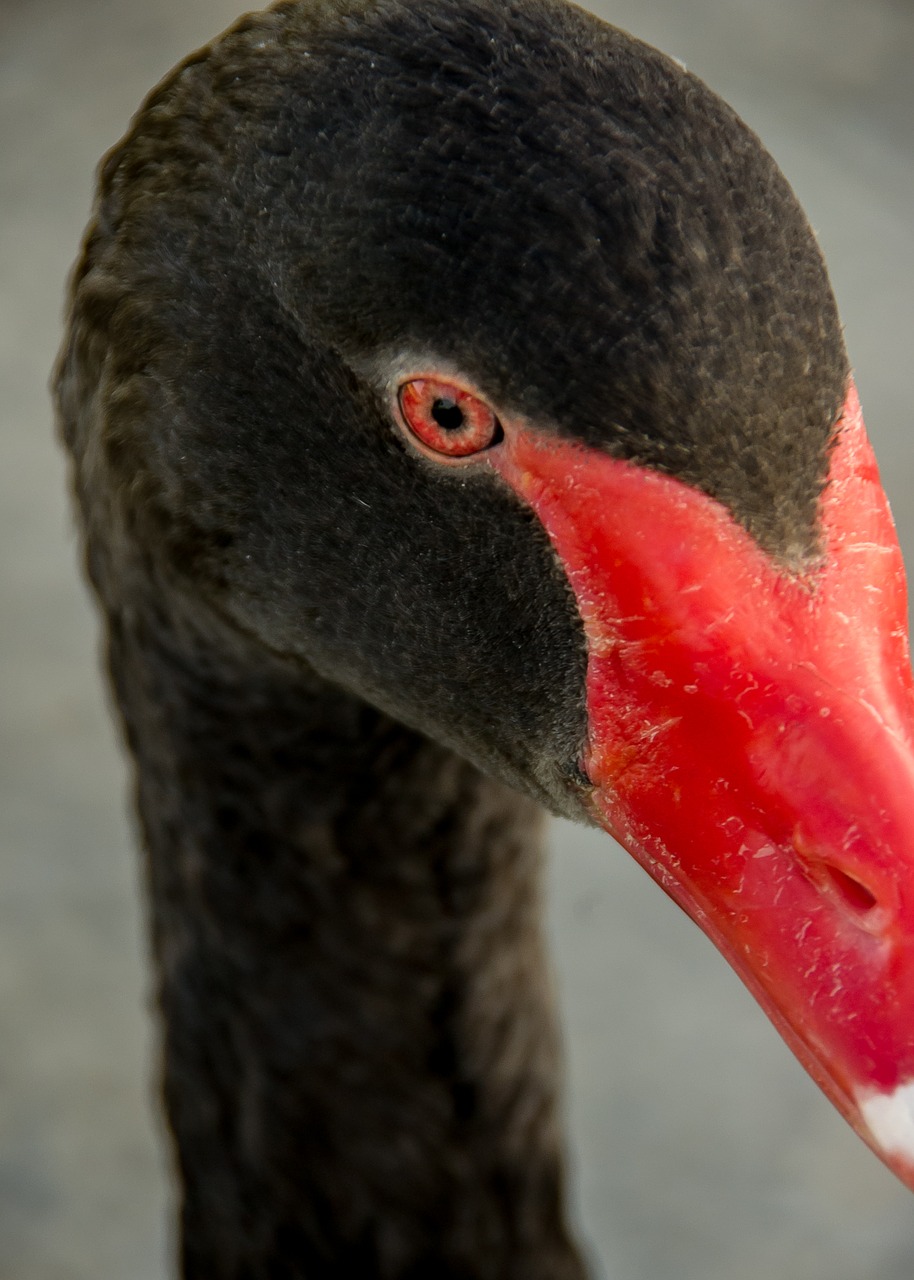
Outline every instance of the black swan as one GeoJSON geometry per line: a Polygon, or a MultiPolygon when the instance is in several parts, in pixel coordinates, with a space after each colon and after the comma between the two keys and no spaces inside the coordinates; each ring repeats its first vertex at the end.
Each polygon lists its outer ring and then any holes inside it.
{"type": "Polygon", "coordinates": [[[188,1278],[339,1277],[570,1280],[585,1273],[564,1217],[554,1035],[538,919],[539,826],[544,809],[607,828],[720,946],[802,1061],[865,1140],[914,1186],[911,902],[912,691],[900,555],[865,434],[824,264],[794,195],[756,138],[699,80],[656,52],[560,0],[310,0],[249,17],[180,67],[152,95],[101,169],[99,202],[72,285],[71,322],[56,374],[60,421],[72,457],[89,574],[106,620],[111,677],[136,766],[165,1036],[164,1092],[182,1176],[182,1264],[188,1278]]]}

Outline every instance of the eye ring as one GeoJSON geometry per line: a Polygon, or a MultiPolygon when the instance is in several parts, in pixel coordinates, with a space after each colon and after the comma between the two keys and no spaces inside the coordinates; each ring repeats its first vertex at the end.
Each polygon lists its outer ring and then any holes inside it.
{"type": "Polygon", "coordinates": [[[444,459],[464,460],[495,446],[505,437],[502,426],[494,412],[486,402],[457,384],[433,377],[419,377],[404,382],[399,388],[397,395],[400,414],[409,433],[426,450],[444,459]]]}

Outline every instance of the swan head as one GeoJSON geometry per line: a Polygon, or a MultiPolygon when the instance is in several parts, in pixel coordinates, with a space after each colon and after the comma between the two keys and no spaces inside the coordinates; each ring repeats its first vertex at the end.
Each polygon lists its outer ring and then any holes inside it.
{"type": "Polygon", "coordinates": [[[247,19],[160,85],[103,166],[98,210],[74,284],[74,322],[58,375],[62,411],[86,505],[96,582],[143,573],[198,613],[353,691],[565,815],[607,827],[716,941],[818,1081],[861,1133],[910,1182],[914,983],[911,690],[900,557],[851,383],[834,299],[815,239],[786,181],[752,132],[692,74],[628,36],[557,0],[495,5],[476,0],[285,5],[247,19]]]}

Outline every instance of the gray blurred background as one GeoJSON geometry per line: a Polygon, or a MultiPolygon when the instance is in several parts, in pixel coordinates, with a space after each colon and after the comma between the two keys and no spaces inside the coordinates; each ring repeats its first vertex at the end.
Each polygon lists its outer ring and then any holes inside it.
{"type": "MultiPolygon", "coordinates": [[[[138,879],[125,805],[125,777],[96,672],[96,624],[77,578],[63,467],[53,440],[45,381],[57,346],[63,282],[89,211],[93,165],[119,135],[144,92],[184,54],[237,16],[236,0],[0,0],[0,778],[0,1280],[162,1280],[171,1273],[167,1162],[154,1101],[155,1055],[138,879]]],[[[599,836],[556,825],[549,911],[568,1050],[568,1106],[577,1216],[594,1258],[594,1275],[620,1280],[910,1280],[914,1273],[914,1202],[833,1113],[706,941],[623,854],[599,836]]],[[[610,0],[598,12],[682,60],[731,102],[766,141],[800,194],[829,259],[869,425],[910,562],[914,556],[914,247],[914,4],[905,0],[610,0]]]]}

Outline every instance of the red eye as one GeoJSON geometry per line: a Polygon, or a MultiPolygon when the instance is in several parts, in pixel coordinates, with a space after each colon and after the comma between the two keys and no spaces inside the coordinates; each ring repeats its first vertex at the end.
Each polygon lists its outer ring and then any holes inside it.
{"type": "Polygon", "coordinates": [[[502,428],[491,408],[476,396],[453,384],[429,378],[420,378],[404,383],[399,390],[399,406],[405,422],[417,440],[436,453],[453,458],[464,458],[489,448],[503,438],[502,428]]]}

